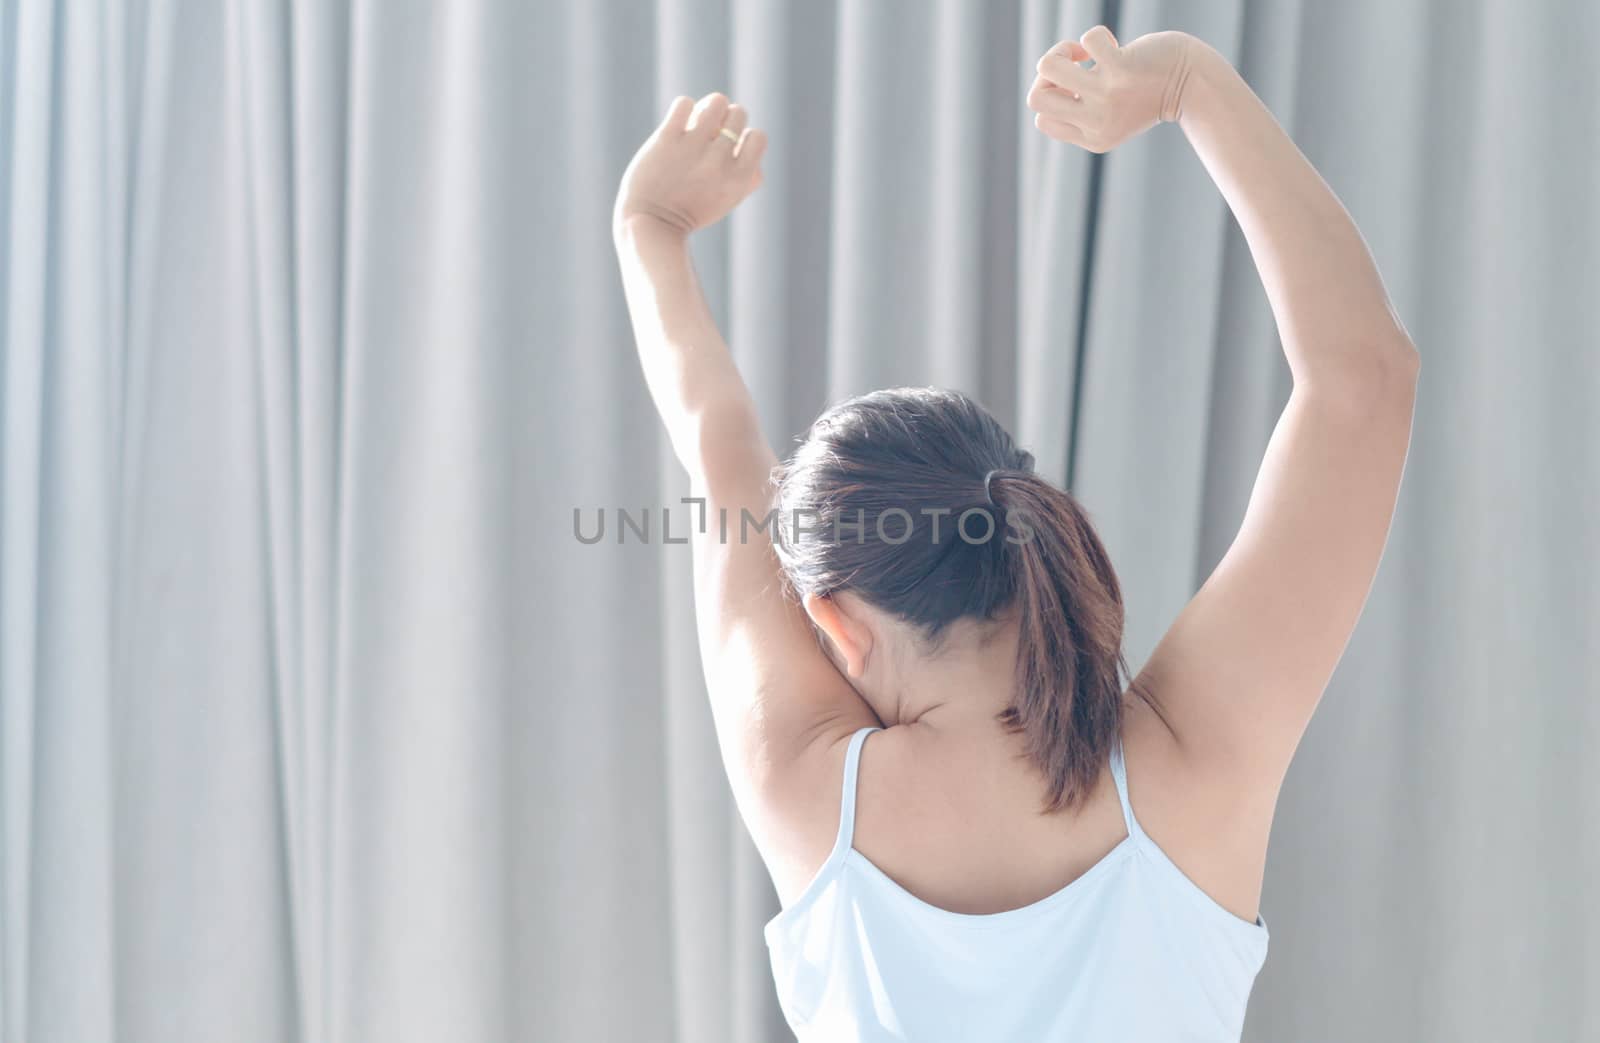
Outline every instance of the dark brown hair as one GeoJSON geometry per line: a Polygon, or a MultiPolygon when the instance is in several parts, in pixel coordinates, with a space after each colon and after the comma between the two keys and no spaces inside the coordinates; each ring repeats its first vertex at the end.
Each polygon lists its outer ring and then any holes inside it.
{"type": "Polygon", "coordinates": [[[956,619],[992,620],[1016,606],[1020,629],[1015,698],[998,720],[1023,736],[1026,754],[1046,779],[1045,810],[1052,812],[1074,807],[1090,793],[1120,729],[1125,660],[1121,649],[1124,615],[1119,584],[1103,546],[1076,498],[1034,473],[1034,460],[982,406],[958,392],[927,388],[901,388],[870,393],[837,405],[819,417],[790,459],[775,472],[779,513],[773,539],[788,582],[797,596],[848,591],[916,626],[933,644],[956,619]]]}

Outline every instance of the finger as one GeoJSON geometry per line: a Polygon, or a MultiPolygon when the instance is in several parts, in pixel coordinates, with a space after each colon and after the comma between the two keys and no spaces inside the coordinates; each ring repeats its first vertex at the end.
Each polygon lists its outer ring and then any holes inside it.
{"type": "Polygon", "coordinates": [[[722,127],[737,136],[744,131],[748,122],[748,113],[744,107],[736,103],[730,103],[722,127]]]}
{"type": "Polygon", "coordinates": [[[1085,32],[1081,39],[1082,46],[1092,60],[1099,64],[1115,58],[1118,50],[1117,41],[1109,29],[1103,25],[1098,25],[1085,32]]]}
{"type": "Polygon", "coordinates": [[[1035,116],[1035,124],[1038,129],[1054,139],[1081,147],[1092,152],[1101,152],[1105,150],[1097,148],[1092,144],[1082,128],[1072,123],[1040,114],[1035,116]]]}
{"type": "Polygon", "coordinates": [[[688,132],[705,139],[715,136],[722,126],[725,119],[729,102],[728,98],[722,92],[713,92],[701,98],[694,108],[689,121],[688,132]]]}
{"type": "Polygon", "coordinates": [[[1068,90],[1057,86],[1041,76],[1036,79],[1026,98],[1026,106],[1034,112],[1070,122],[1086,108],[1081,99],[1068,90]]]}
{"type": "Polygon", "coordinates": [[[694,105],[693,99],[680,95],[675,98],[670,105],[662,124],[663,129],[681,133],[686,129],[688,120],[694,105]]]}
{"type": "Polygon", "coordinates": [[[767,135],[758,128],[748,128],[743,133],[734,151],[735,157],[740,167],[753,167],[758,166],[767,148],[767,135]]]}
{"type": "Polygon", "coordinates": [[[1076,41],[1069,41],[1058,45],[1042,56],[1035,68],[1040,75],[1054,84],[1072,89],[1075,93],[1079,93],[1092,82],[1092,72],[1077,63],[1088,59],[1088,55],[1076,41]]]}
{"type": "Polygon", "coordinates": [[[1058,57],[1052,60],[1048,56],[1039,63],[1038,74],[1048,85],[1061,88],[1076,96],[1080,96],[1094,85],[1091,71],[1083,68],[1077,64],[1058,57]]]}

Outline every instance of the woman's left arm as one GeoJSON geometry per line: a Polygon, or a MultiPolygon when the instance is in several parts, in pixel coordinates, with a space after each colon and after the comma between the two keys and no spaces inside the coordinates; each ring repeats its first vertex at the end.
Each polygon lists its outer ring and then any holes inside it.
{"type": "Polygon", "coordinates": [[[690,232],[719,220],[760,185],[761,131],[746,129],[744,111],[715,93],[695,105],[680,97],[627,170],[614,214],[614,235],[642,368],[677,455],[690,477],[692,496],[702,498],[692,531],[696,612],[701,655],[722,757],[742,817],[785,899],[801,888],[832,847],[843,746],[854,729],[879,723],[867,705],[825,656],[801,607],[785,595],[779,564],[770,540],[771,474],[777,458],[762,434],[754,403],[710,314],[693,271],[687,241],[690,232]]]}

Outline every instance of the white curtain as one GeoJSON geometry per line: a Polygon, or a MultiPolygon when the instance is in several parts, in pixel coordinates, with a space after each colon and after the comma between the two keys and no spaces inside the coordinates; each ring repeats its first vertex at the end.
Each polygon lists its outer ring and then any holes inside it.
{"type": "Polygon", "coordinates": [[[336,2],[5,0],[0,28],[0,1043],[417,1040],[782,1040],[759,928],[777,907],[723,782],[694,649],[685,546],[577,541],[572,516],[672,505],[683,490],[636,370],[607,227],[624,163],[675,94],[727,89],[772,136],[765,188],[695,246],[700,273],[776,440],[786,445],[830,399],[888,384],[941,383],[979,394],[1090,507],[1123,578],[1135,668],[1230,542],[1289,379],[1250,259],[1216,192],[1173,127],[1098,160],[1038,137],[1020,103],[1038,54],[1106,19],[1126,38],[1161,27],[1189,28],[1228,53],[1341,195],[1365,233],[1424,360],[1414,441],[1394,532],[1367,611],[1292,769],[1279,807],[1263,906],[1274,935],[1246,1028],[1248,1040],[1600,1039],[1600,409],[1599,13],[1555,0],[1103,2],[608,0],[336,2]]]}

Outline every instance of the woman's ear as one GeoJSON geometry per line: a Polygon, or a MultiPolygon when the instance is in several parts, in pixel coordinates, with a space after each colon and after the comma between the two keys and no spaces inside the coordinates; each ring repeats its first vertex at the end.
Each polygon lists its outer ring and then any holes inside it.
{"type": "Polygon", "coordinates": [[[835,598],[808,593],[803,599],[804,609],[812,621],[825,636],[841,661],[841,667],[848,678],[857,679],[863,676],[873,643],[873,633],[862,621],[851,616],[835,598]]]}

